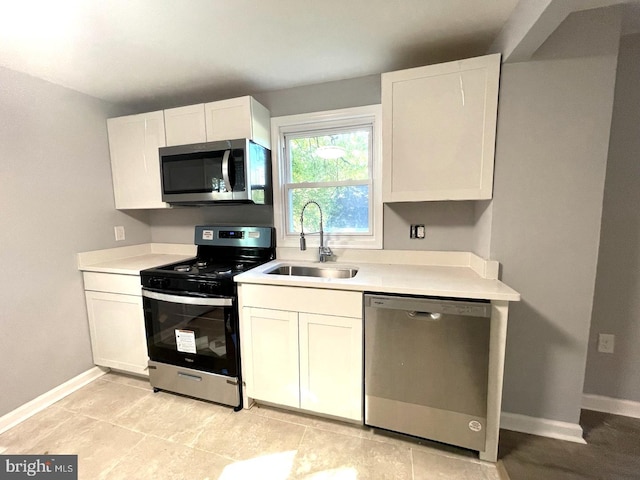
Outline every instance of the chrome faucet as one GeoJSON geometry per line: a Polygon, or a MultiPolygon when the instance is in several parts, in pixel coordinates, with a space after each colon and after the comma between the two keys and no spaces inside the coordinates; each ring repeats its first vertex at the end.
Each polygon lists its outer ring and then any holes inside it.
{"type": "Polygon", "coordinates": [[[308,205],[313,204],[317,206],[319,210],[320,216],[320,227],[319,234],[320,238],[319,255],[319,262],[326,262],[327,258],[333,256],[333,253],[329,247],[324,245],[323,224],[323,218],[322,211],[320,205],[316,202],[311,200],[311,201],[306,202],[302,208],[300,218],[301,227],[300,240],[300,250],[306,250],[306,241],[304,235],[304,211],[308,205]]]}

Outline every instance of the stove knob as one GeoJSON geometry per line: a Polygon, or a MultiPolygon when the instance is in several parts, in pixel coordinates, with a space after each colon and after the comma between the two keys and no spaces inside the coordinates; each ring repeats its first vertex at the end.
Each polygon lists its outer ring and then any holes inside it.
{"type": "Polygon", "coordinates": [[[220,286],[220,282],[209,282],[205,283],[200,283],[199,286],[199,291],[202,293],[216,293],[220,286]]]}
{"type": "Polygon", "coordinates": [[[163,289],[168,287],[170,282],[169,283],[169,279],[165,278],[151,278],[149,282],[149,286],[153,288],[163,289]]]}

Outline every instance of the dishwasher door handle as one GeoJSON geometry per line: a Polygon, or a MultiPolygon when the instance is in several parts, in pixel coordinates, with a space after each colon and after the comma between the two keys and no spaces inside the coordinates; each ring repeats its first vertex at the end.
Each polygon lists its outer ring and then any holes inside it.
{"type": "Polygon", "coordinates": [[[409,311],[405,312],[409,317],[417,319],[423,319],[429,321],[439,321],[443,315],[441,313],[433,312],[410,311],[409,311]]]}

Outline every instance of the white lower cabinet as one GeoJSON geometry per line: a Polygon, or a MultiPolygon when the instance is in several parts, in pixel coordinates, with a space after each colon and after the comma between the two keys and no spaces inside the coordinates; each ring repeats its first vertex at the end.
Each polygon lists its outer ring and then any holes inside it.
{"type": "Polygon", "coordinates": [[[100,284],[105,291],[85,290],[85,294],[90,332],[94,363],[100,366],[112,368],[122,371],[137,374],[148,375],[148,358],[142,300],[142,296],[122,293],[123,290],[128,290],[128,280],[139,277],[124,275],[100,274],[85,272],[85,288],[100,284]],[[121,276],[124,280],[120,281],[121,276]]]}
{"type": "Polygon", "coordinates": [[[241,333],[243,372],[247,397],[257,400],[362,422],[362,335],[361,292],[335,292],[335,298],[330,290],[266,286],[243,285],[241,289],[241,301],[243,305],[258,304],[275,308],[243,306],[241,313],[241,333]],[[335,315],[341,312],[349,316],[335,315]],[[293,309],[284,309],[288,305],[293,309]]]}
{"type": "Polygon", "coordinates": [[[244,370],[244,377],[248,395],[253,398],[293,407],[299,407],[299,382],[298,361],[299,356],[298,339],[298,314],[294,312],[246,307],[243,310],[243,323],[245,327],[243,333],[243,342],[248,348],[245,352],[245,363],[252,367],[244,370]]]}
{"type": "Polygon", "coordinates": [[[356,420],[362,420],[362,319],[345,317],[299,313],[300,366],[300,407],[304,409],[356,420]]]}

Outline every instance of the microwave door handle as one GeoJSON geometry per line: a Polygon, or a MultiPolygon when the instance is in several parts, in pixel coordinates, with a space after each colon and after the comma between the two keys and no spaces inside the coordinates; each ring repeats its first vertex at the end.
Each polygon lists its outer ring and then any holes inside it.
{"type": "Polygon", "coordinates": [[[230,180],[229,168],[229,158],[231,151],[227,149],[224,153],[222,163],[222,172],[226,190],[227,192],[231,192],[232,188],[230,180]]]}

